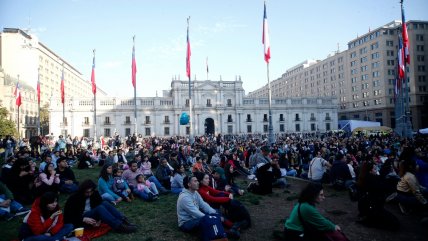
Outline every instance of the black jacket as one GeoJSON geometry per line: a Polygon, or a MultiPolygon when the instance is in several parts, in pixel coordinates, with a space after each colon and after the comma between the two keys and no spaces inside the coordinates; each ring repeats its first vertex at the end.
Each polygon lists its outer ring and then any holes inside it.
{"type": "MultiPolygon", "coordinates": [[[[71,223],[76,227],[83,227],[83,215],[85,207],[86,198],[83,193],[79,192],[78,192],[71,195],[66,202],[64,209],[64,223],[71,223]]],[[[94,191],[92,195],[90,197],[90,204],[91,208],[95,208],[96,207],[102,203],[102,199],[98,191],[94,191]]]]}

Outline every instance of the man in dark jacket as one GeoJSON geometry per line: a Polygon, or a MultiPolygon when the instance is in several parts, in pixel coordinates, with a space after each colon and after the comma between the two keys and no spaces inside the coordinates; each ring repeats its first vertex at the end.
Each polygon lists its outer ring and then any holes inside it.
{"type": "Polygon", "coordinates": [[[334,187],[340,189],[347,188],[351,186],[355,181],[353,179],[349,168],[346,162],[346,158],[345,157],[342,153],[338,153],[336,156],[336,160],[334,161],[330,171],[330,175],[331,181],[334,187]]]}
{"type": "Polygon", "coordinates": [[[136,226],[130,223],[128,219],[113,206],[105,200],[104,202],[96,189],[96,184],[90,180],[85,180],[79,187],[78,191],[70,196],[66,202],[64,210],[64,223],[71,223],[76,227],[88,226],[97,227],[99,226],[101,222],[108,224],[111,227],[117,232],[122,233],[129,233],[136,232],[136,226]]]}
{"type": "Polygon", "coordinates": [[[74,173],[69,167],[67,161],[68,160],[64,157],[60,157],[57,161],[57,165],[56,172],[59,176],[60,180],[60,192],[65,193],[72,193],[78,190],[78,183],[76,180],[74,173]]]}

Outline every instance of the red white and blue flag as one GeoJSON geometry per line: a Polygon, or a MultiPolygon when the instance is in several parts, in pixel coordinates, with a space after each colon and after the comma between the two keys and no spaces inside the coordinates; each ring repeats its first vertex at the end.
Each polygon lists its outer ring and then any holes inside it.
{"type": "Polygon", "coordinates": [[[405,63],[410,64],[410,60],[409,45],[409,41],[408,37],[407,26],[405,20],[404,9],[402,3],[401,5],[402,23],[402,37],[403,41],[404,59],[405,63]]]}
{"type": "Polygon", "coordinates": [[[267,19],[266,8],[266,2],[264,2],[264,8],[263,27],[263,31],[262,42],[264,46],[264,58],[267,64],[268,62],[269,64],[270,56],[270,46],[269,35],[269,31],[267,19]]]}
{"type": "Polygon", "coordinates": [[[96,90],[97,86],[96,88],[95,73],[95,50],[93,50],[93,55],[94,53],[93,60],[92,71],[91,76],[92,92],[95,96],[96,93],[96,90]]]}
{"type": "Polygon", "coordinates": [[[65,93],[64,78],[64,68],[62,71],[61,84],[60,88],[61,92],[61,103],[64,104],[65,102],[65,93]]]}
{"type": "Polygon", "coordinates": [[[190,79],[191,73],[191,65],[190,61],[191,53],[191,49],[189,37],[189,24],[187,27],[187,44],[186,61],[186,74],[189,79],[190,79]]]}
{"type": "Polygon", "coordinates": [[[395,96],[397,97],[400,93],[402,87],[402,83],[404,79],[405,75],[405,70],[404,55],[404,51],[402,42],[400,36],[399,39],[398,43],[397,60],[397,76],[395,84],[395,96]]]}
{"type": "Polygon", "coordinates": [[[15,98],[15,102],[18,107],[19,108],[22,103],[20,90],[20,86],[19,82],[17,82],[16,87],[14,93],[15,98]]]}
{"type": "Polygon", "coordinates": [[[133,42],[132,57],[132,84],[135,89],[136,87],[136,74],[137,70],[135,56],[135,37],[134,35],[133,40],[134,44],[133,42]]]}

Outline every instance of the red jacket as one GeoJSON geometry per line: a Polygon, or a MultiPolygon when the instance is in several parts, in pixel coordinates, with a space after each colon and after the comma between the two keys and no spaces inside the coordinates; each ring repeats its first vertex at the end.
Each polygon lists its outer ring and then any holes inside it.
{"type": "Polygon", "coordinates": [[[32,206],[31,211],[28,215],[28,219],[23,221],[29,225],[29,226],[31,230],[34,235],[41,235],[45,233],[49,233],[53,235],[59,232],[62,228],[64,223],[63,220],[63,215],[62,213],[53,219],[50,218],[44,219],[40,208],[40,198],[37,198],[34,202],[32,206]]]}
{"type": "Polygon", "coordinates": [[[230,193],[228,192],[220,191],[213,188],[209,186],[200,185],[198,191],[204,201],[210,204],[223,204],[228,202],[232,199],[229,198],[230,193]],[[225,197],[217,197],[218,194],[220,194],[223,193],[227,196],[225,197]]]}

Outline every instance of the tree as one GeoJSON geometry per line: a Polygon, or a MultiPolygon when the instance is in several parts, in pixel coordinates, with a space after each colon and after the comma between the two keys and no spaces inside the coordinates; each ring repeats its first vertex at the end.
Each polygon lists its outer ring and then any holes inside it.
{"type": "Polygon", "coordinates": [[[0,136],[7,136],[5,135],[17,136],[18,132],[17,131],[16,126],[14,122],[8,119],[9,114],[8,110],[4,107],[0,107],[0,136]]]}
{"type": "Polygon", "coordinates": [[[49,108],[48,104],[47,104],[40,108],[40,122],[41,134],[44,135],[49,134],[49,113],[48,108],[49,108]]]}

